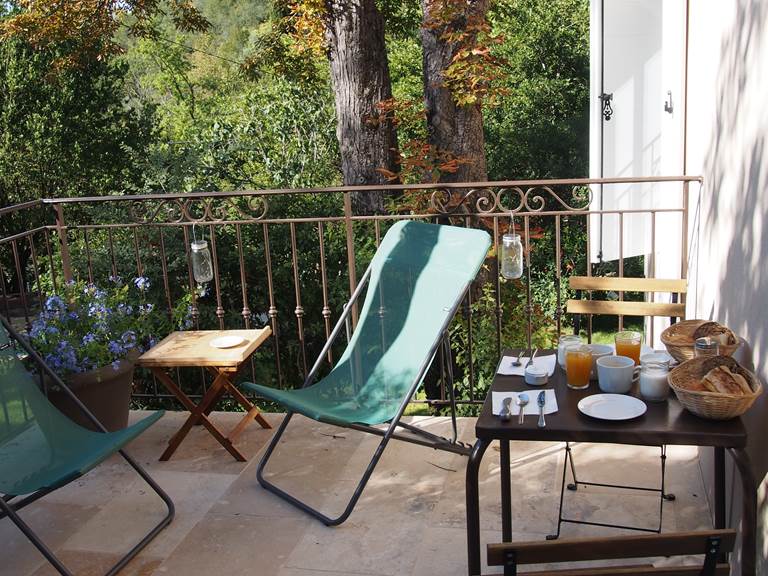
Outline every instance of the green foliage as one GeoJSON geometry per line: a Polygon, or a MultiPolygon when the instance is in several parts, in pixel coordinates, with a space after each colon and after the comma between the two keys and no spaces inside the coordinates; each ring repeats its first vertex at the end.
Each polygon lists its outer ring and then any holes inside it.
{"type": "Polygon", "coordinates": [[[561,178],[586,176],[588,172],[589,24],[589,2],[585,0],[499,0],[492,5],[490,16],[495,31],[501,34],[506,41],[497,48],[498,56],[506,62],[503,85],[506,91],[499,99],[499,105],[485,112],[486,144],[489,178],[493,180],[561,178]]]}
{"type": "Polygon", "coordinates": [[[126,149],[142,149],[152,137],[152,107],[140,110],[126,106],[123,99],[123,88],[127,71],[126,66],[111,62],[93,61],[76,70],[64,70],[54,75],[50,73],[50,64],[57,54],[54,50],[46,52],[34,51],[20,40],[7,40],[0,43],[0,205],[8,205],[42,197],[100,195],[122,190],[141,181],[141,170],[125,153],[126,149]]]}

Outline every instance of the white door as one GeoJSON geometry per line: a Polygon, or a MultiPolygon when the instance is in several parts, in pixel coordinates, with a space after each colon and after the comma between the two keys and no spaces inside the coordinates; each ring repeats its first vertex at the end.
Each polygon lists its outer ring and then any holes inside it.
{"type": "MultiPolygon", "coordinates": [[[[679,176],[683,170],[683,91],[685,27],[685,0],[591,0],[591,143],[590,172],[593,177],[626,177],[679,176]]],[[[591,262],[616,260],[622,257],[645,256],[646,275],[661,278],[680,278],[680,245],[682,221],[680,215],[656,214],[654,223],[650,212],[635,214],[594,216],[591,222],[591,262]]],[[[613,210],[646,210],[654,208],[679,207],[682,199],[682,184],[608,184],[595,189],[592,209],[613,210]]]]}

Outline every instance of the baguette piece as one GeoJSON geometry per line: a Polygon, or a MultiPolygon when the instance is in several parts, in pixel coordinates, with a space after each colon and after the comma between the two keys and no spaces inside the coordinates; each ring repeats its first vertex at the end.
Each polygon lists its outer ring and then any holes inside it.
{"type": "Polygon", "coordinates": [[[746,378],[737,372],[732,370],[727,366],[724,365],[719,368],[728,372],[736,383],[742,390],[742,393],[748,395],[752,393],[752,390],[746,378]]]}
{"type": "Polygon", "coordinates": [[[719,366],[709,371],[704,377],[701,384],[709,391],[717,393],[733,395],[743,395],[750,394],[751,390],[745,379],[740,375],[732,373],[726,366],[719,366]]]}

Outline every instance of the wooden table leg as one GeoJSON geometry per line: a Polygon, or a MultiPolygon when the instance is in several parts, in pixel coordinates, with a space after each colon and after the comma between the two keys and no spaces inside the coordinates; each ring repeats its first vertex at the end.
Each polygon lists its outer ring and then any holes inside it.
{"type": "Polygon", "coordinates": [[[240,451],[235,448],[230,440],[218,430],[204,412],[213,402],[219,398],[222,389],[227,381],[226,375],[221,375],[217,377],[197,407],[191,400],[162,369],[152,369],[158,378],[182,403],[190,411],[190,415],[181,427],[171,439],[167,448],[160,457],[160,461],[168,461],[196,422],[200,421],[217,441],[237,460],[243,462],[247,460],[240,451]]]}
{"type": "MultiPolygon", "coordinates": [[[[237,387],[233,382],[234,379],[246,364],[244,362],[237,370],[223,370],[217,371],[215,368],[209,367],[209,371],[215,375],[224,374],[228,380],[225,385],[226,389],[239,404],[245,409],[248,414],[245,419],[247,423],[254,419],[265,429],[271,429],[272,427],[266,419],[262,416],[260,411],[237,387]]],[[[229,435],[230,437],[241,432],[241,426],[245,428],[241,420],[229,435]],[[235,430],[238,430],[235,434],[235,430]]]]}

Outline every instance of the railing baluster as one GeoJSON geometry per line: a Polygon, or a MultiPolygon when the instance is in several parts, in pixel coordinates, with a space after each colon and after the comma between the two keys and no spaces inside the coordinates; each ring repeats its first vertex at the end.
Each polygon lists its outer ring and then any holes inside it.
{"type": "Polygon", "coordinates": [[[43,230],[45,242],[46,251],[49,263],[52,284],[54,292],[58,292],[58,275],[56,271],[56,267],[54,264],[52,251],[51,246],[50,237],[50,233],[48,229],[43,230]]]}
{"type": "Polygon", "coordinates": [[[2,294],[2,298],[4,307],[5,317],[9,319],[11,318],[10,309],[10,300],[8,296],[8,292],[6,286],[5,273],[2,266],[0,266],[0,290],[2,294]]]}
{"type": "Polygon", "coordinates": [[[24,313],[25,322],[28,327],[30,324],[30,313],[26,296],[25,277],[24,279],[23,269],[21,265],[17,241],[16,240],[12,240],[11,244],[15,268],[18,280],[19,293],[24,313]]]}
{"type": "Polygon", "coordinates": [[[93,266],[91,250],[90,244],[89,229],[87,228],[83,228],[83,238],[85,246],[86,252],[86,258],[89,283],[94,284],[93,270],[93,266]]]}
{"type": "MultiPolygon", "coordinates": [[[[320,266],[321,274],[322,294],[323,302],[322,315],[324,323],[326,340],[330,338],[331,328],[331,321],[330,323],[331,312],[328,300],[328,289],[326,263],[324,235],[324,227],[322,222],[318,222],[318,230],[320,257],[320,266]]],[[[329,347],[327,355],[327,359],[330,365],[333,365],[333,360],[332,347],[329,347]]],[[[378,222],[376,227],[378,236],[378,222]]]]}
{"type": "Polygon", "coordinates": [[[245,329],[250,329],[251,310],[249,309],[247,292],[248,288],[247,280],[245,272],[245,266],[241,228],[240,224],[235,225],[239,260],[239,267],[241,287],[242,302],[243,306],[241,313],[242,314],[245,329]]]}
{"type": "Polygon", "coordinates": [[[190,248],[189,227],[183,225],[185,255],[187,264],[189,292],[191,296],[191,315],[195,329],[200,329],[199,321],[200,315],[199,308],[197,302],[197,293],[195,289],[196,285],[193,272],[191,260],[190,248]]]}
{"type": "Polygon", "coordinates": [[[36,288],[38,295],[38,299],[41,306],[42,306],[44,300],[42,291],[41,282],[41,278],[38,265],[37,258],[37,253],[32,234],[28,238],[28,242],[30,250],[31,257],[36,288]]]}
{"type": "Polygon", "coordinates": [[[113,233],[113,228],[107,228],[108,236],[108,248],[110,260],[111,273],[114,278],[117,278],[118,276],[116,261],[114,246],[113,233]]]}
{"type": "Polygon", "coordinates": [[[269,307],[268,314],[272,331],[272,338],[275,354],[275,361],[278,377],[278,383],[281,387],[284,381],[280,351],[278,323],[277,320],[278,310],[275,304],[273,276],[272,271],[269,233],[268,228],[268,224],[264,223],[262,226],[263,231],[265,262],[268,285],[269,307]]]}
{"type": "MultiPolygon", "coordinates": [[[[655,279],[656,275],[656,215],[655,211],[650,211],[651,219],[651,241],[650,266],[650,276],[655,279]]],[[[654,317],[650,317],[650,345],[653,346],[655,339],[655,321],[654,317]]],[[[655,292],[650,292],[650,296],[651,302],[655,302],[655,292]]]]}
{"type": "Polygon", "coordinates": [[[69,250],[67,234],[67,229],[64,217],[63,205],[58,203],[53,205],[56,212],[56,228],[58,232],[61,252],[62,268],[65,281],[68,282],[73,279],[72,273],[70,253],[69,250]]]}
{"type": "Polygon", "coordinates": [[[143,266],[141,257],[140,252],[140,245],[138,235],[138,228],[134,227],[132,230],[134,249],[136,261],[135,260],[136,265],[137,275],[138,277],[144,276],[143,266]]]}
{"type": "Polygon", "coordinates": [[[529,350],[532,350],[532,327],[533,321],[532,316],[533,312],[533,308],[531,300],[531,282],[530,259],[530,252],[531,248],[530,243],[530,227],[529,216],[525,214],[524,219],[525,241],[524,253],[525,255],[525,267],[527,272],[526,291],[527,332],[527,346],[529,350]]]}
{"type": "Polygon", "coordinates": [[[219,322],[219,329],[223,330],[225,326],[224,319],[225,311],[222,304],[222,299],[220,278],[219,271],[215,227],[211,225],[209,227],[209,231],[211,246],[211,255],[213,267],[216,302],[217,304],[215,313],[219,322]]]}
{"type": "MultiPolygon", "coordinates": [[[[558,337],[562,332],[562,270],[561,241],[561,215],[555,216],[555,265],[556,313],[556,326],[558,337]]],[[[587,253],[587,261],[590,258],[589,253],[587,253]]]]}
{"type": "Polygon", "coordinates": [[[297,322],[297,330],[300,346],[302,369],[302,377],[306,378],[308,372],[307,368],[306,345],[303,322],[304,314],[301,297],[301,290],[299,276],[295,224],[290,222],[290,236],[295,298],[296,302],[295,314],[297,322]]]}
{"type": "Polygon", "coordinates": [[[170,286],[169,275],[163,228],[161,227],[157,227],[160,252],[160,257],[163,280],[163,286],[169,318],[172,318],[173,308],[170,286]]]}
{"type": "MultiPolygon", "coordinates": [[[[624,241],[624,222],[623,213],[619,212],[619,276],[620,278],[624,276],[624,259],[623,255],[624,241]]],[[[619,315],[618,320],[618,330],[621,331],[624,329],[623,315],[619,315]]],[[[619,290],[619,301],[624,301],[624,292],[619,290]]]]}
{"type": "Polygon", "coordinates": [[[500,265],[499,223],[499,217],[493,218],[493,243],[495,254],[494,262],[496,267],[493,271],[494,277],[495,306],[496,326],[496,342],[497,356],[501,357],[502,349],[502,338],[501,334],[502,318],[501,284],[500,265]]]}

